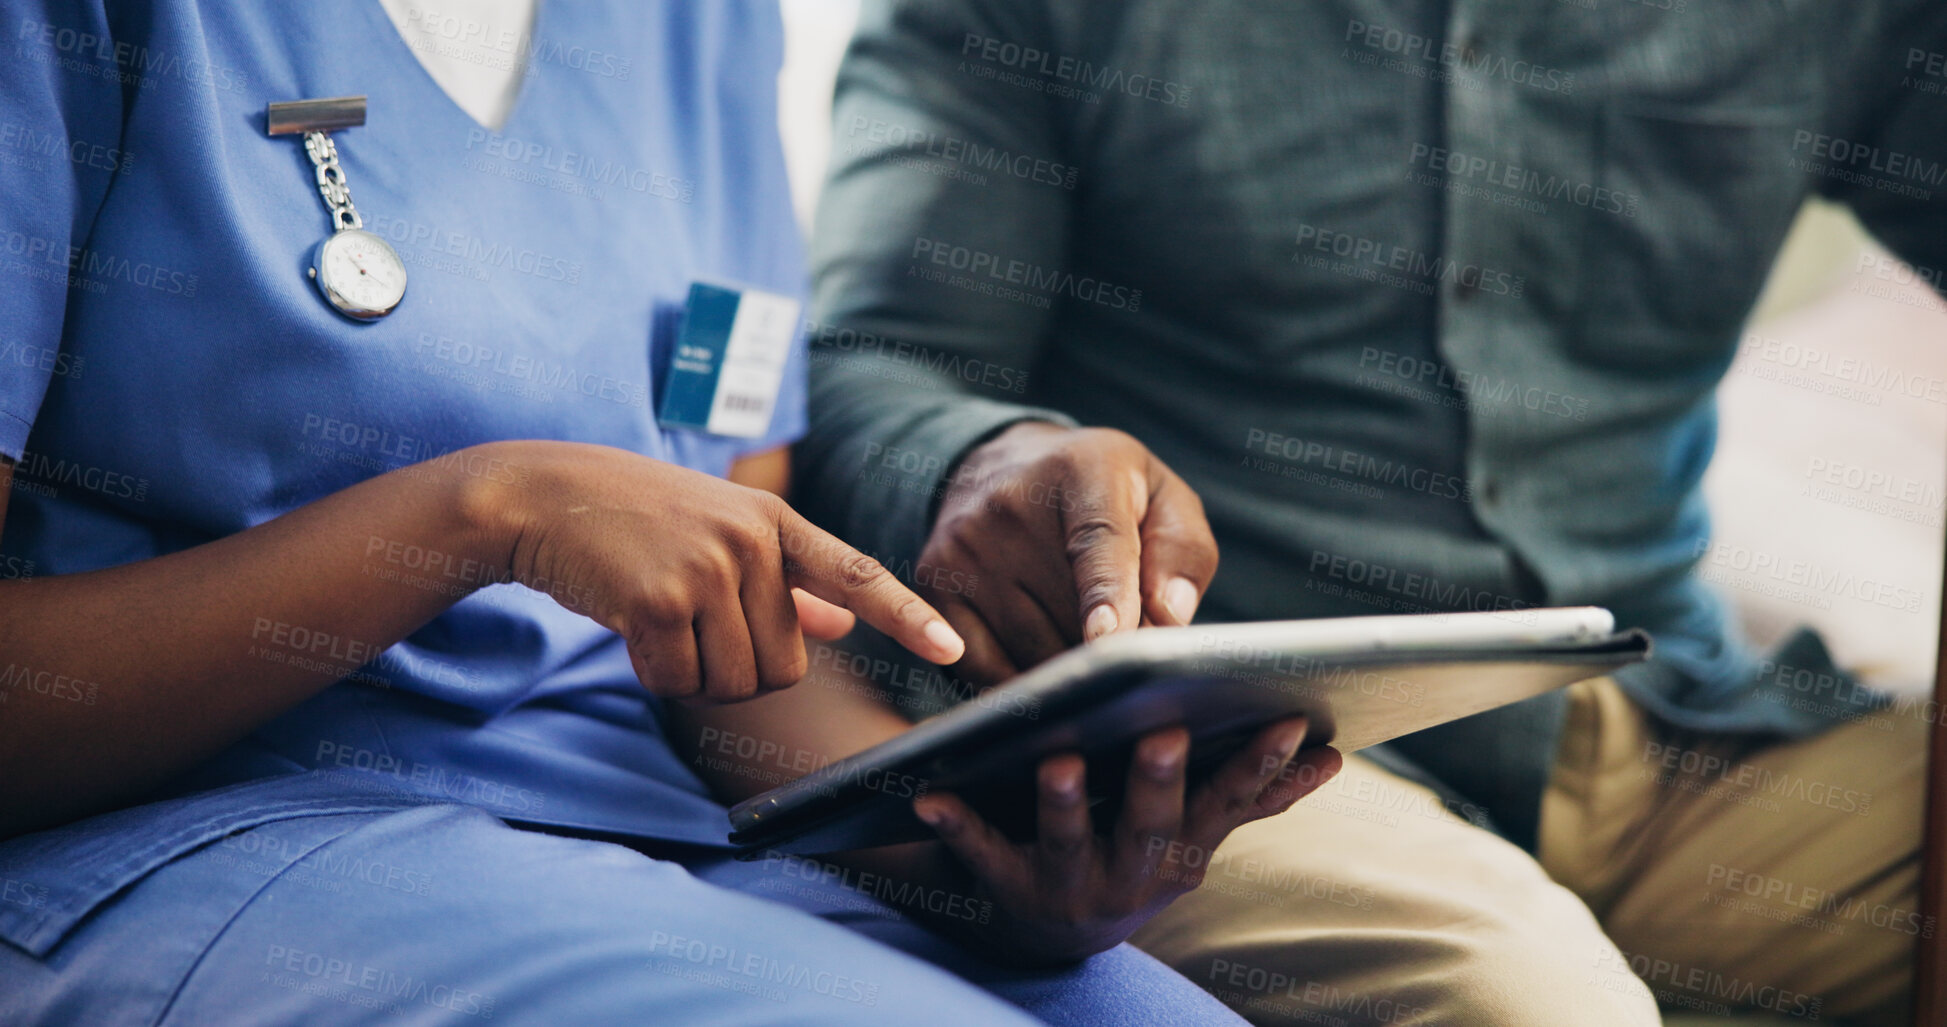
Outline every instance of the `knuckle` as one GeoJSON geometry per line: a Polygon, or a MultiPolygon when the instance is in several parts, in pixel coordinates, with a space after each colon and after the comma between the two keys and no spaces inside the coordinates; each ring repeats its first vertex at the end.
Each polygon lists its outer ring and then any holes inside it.
{"type": "Polygon", "coordinates": [[[706,656],[704,671],[708,678],[705,688],[707,694],[714,699],[733,702],[754,697],[758,690],[758,669],[748,660],[730,660],[719,666],[712,666],[706,656]]]}
{"type": "Polygon", "coordinates": [[[1117,428],[1101,426],[1092,426],[1081,429],[1081,436],[1099,445],[1141,445],[1134,437],[1127,432],[1117,428]]]}
{"type": "Polygon", "coordinates": [[[725,586],[736,580],[738,562],[726,545],[710,545],[706,544],[691,550],[683,555],[683,566],[677,578],[677,590],[690,599],[693,605],[723,593],[725,586]]]}
{"type": "Polygon", "coordinates": [[[937,519],[924,553],[939,549],[961,545],[989,534],[998,524],[1005,523],[1011,516],[1011,508],[1003,497],[985,503],[957,506],[950,509],[943,508],[937,519]]]}
{"type": "Polygon", "coordinates": [[[943,506],[936,518],[922,553],[947,545],[966,536],[978,534],[986,521],[993,517],[990,511],[992,504],[943,506]]]}
{"type": "Polygon", "coordinates": [[[1207,560],[1214,564],[1220,550],[1201,507],[1197,504],[1196,508],[1190,511],[1191,515],[1174,517],[1162,530],[1161,536],[1180,549],[1185,556],[1198,560],[1207,560]]]}
{"type": "Polygon", "coordinates": [[[1275,811],[1294,801],[1302,794],[1299,788],[1287,783],[1274,781],[1266,786],[1246,808],[1255,816],[1266,810],[1275,811]]]}
{"type": "Polygon", "coordinates": [[[978,568],[977,550],[978,540],[955,535],[938,538],[923,549],[914,567],[932,567],[944,570],[969,570],[978,568]]]}
{"type": "Polygon", "coordinates": [[[1248,818],[1257,805],[1257,793],[1247,795],[1237,792],[1232,792],[1223,796],[1218,803],[1217,814],[1226,823],[1238,823],[1248,818]]]}
{"type": "Polygon", "coordinates": [[[666,698],[674,698],[679,699],[692,697],[702,692],[702,683],[694,673],[676,675],[669,673],[665,670],[658,671],[652,666],[652,672],[655,676],[650,683],[650,689],[653,694],[666,698]]]}
{"type": "Polygon", "coordinates": [[[1037,504],[1030,496],[1041,495],[1038,491],[1023,487],[989,494],[977,507],[955,511],[954,537],[978,545],[998,535],[1040,523],[1045,504],[1037,504]]]}
{"type": "Polygon", "coordinates": [[[646,643],[649,639],[641,638],[643,632],[664,632],[687,627],[692,621],[694,614],[693,606],[682,594],[664,591],[641,600],[636,606],[631,618],[640,642],[646,643]]]}
{"type": "Polygon", "coordinates": [[[1198,543],[1207,544],[1214,551],[1216,547],[1213,536],[1208,526],[1205,507],[1200,495],[1186,484],[1179,481],[1180,488],[1176,490],[1181,502],[1196,515],[1198,522],[1198,543]]]}
{"type": "Polygon", "coordinates": [[[1206,528],[1199,531],[1197,535],[1185,548],[1189,569],[1199,577],[1206,578],[1214,574],[1220,559],[1219,547],[1206,528]]]}
{"type": "Polygon", "coordinates": [[[715,588],[737,581],[741,577],[746,554],[739,552],[728,538],[726,544],[704,553],[699,569],[706,580],[715,588]]]}
{"type": "Polygon", "coordinates": [[[1103,427],[1086,428],[1078,440],[1076,458],[1106,469],[1128,461],[1145,459],[1148,454],[1147,448],[1134,436],[1119,429],[1103,427]]]}
{"type": "Polygon", "coordinates": [[[779,532],[778,545],[785,566],[795,569],[813,568],[820,564],[820,559],[827,551],[828,540],[807,523],[794,515],[785,521],[779,532]]]}
{"type": "Polygon", "coordinates": [[[1063,833],[1051,833],[1042,838],[1042,847],[1051,857],[1066,858],[1079,854],[1084,848],[1085,839],[1081,836],[1063,833]]]}
{"type": "Polygon", "coordinates": [[[895,622],[904,625],[916,623],[923,618],[925,614],[923,601],[916,596],[909,594],[894,605],[892,617],[895,622]]]}
{"type": "Polygon", "coordinates": [[[1136,853],[1145,853],[1153,851],[1165,851],[1165,846],[1177,839],[1176,825],[1166,814],[1153,810],[1142,814],[1132,815],[1124,843],[1136,853]]]}
{"type": "Polygon", "coordinates": [[[766,549],[766,532],[762,525],[746,519],[732,522],[725,527],[721,535],[724,548],[740,562],[746,562],[760,556],[766,549]]]}
{"type": "Polygon", "coordinates": [[[1078,597],[1080,609],[1091,610],[1097,606],[1105,604],[1113,605],[1120,594],[1113,580],[1101,579],[1090,583],[1080,590],[1078,597]]]}
{"type": "Polygon", "coordinates": [[[790,509],[787,503],[779,496],[773,493],[759,489],[752,489],[751,500],[754,510],[765,525],[779,524],[790,509]]]}
{"type": "Polygon", "coordinates": [[[1084,454],[1088,447],[1088,437],[1085,432],[1065,438],[1058,444],[1048,448],[1033,459],[1032,470],[1045,477],[1065,477],[1079,470],[1087,464],[1084,454]]]}
{"type": "Polygon", "coordinates": [[[852,552],[840,558],[837,568],[840,583],[848,590],[860,590],[877,583],[885,574],[884,568],[875,558],[862,553],[852,552]]]}
{"type": "Polygon", "coordinates": [[[1126,526],[1119,519],[1100,512],[1090,512],[1069,524],[1066,542],[1068,555],[1072,559],[1078,559],[1091,554],[1100,547],[1114,542],[1126,533],[1126,526]]]}
{"type": "Polygon", "coordinates": [[[808,662],[806,654],[801,650],[792,654],[767,661],[760,670],[759,685],[766,690],[775,690],[788,687],[798,682],[808,672],[808,662]]]}
{"type": "Polygon", "coordinates": [[[1119,841],[1124,852],[1135,858],[1142,858],[1148,855],[1168,852],[1167,846],[1178,839],[1178,824],[1156,817],[1146,822],[1132,823],[1119,841]]]}

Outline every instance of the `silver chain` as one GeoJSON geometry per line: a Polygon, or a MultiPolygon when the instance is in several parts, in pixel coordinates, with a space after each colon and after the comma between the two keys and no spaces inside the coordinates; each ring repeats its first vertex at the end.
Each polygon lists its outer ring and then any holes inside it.
{"type": "Polygon", "coordinates": [[[306,151],[316,168],[316,178],[320,194],[329,211],[336,231],[362,228],[362,220],[353,205],[344,173],[339,163],[335,142],[324,132],[310,131],[304,137],[306,151]]]}

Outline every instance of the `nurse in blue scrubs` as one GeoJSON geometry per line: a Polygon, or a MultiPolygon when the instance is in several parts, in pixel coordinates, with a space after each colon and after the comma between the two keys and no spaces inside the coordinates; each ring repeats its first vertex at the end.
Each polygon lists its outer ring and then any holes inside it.
{"type": "MultiPolygon", "coordinates": [[[[709,278],[795,297],[803,275],[774,123],[781,29],[774,8],[756,1],[545,4],[516,44],[528,67],[504,126],[475,122],[428,76],[376,0],[323,4],[3,2],[0,30],[0,492],[0,1023],[465,1022],[1016,1022],[1027,1012],[1066,1022],[1230,1022],[1203,992],[1117,941],[1169,894],[1116,879],[1157,865],[1050,862],[1001,846],[948,797],[925,809],[949,841],[859,864],[728,861],[721,797],[665,739],[682,705],[735,702],[788,687],[805,673],[804,635],[838,637],[861,616],[927,659],[951,663],[962,644],[939,616],[871,562],[799,518],[782,500],[782,448],[803,428],[802,351],[794,346],[766,427],[745,438],[661,426],[656,402],[690,283],[709,278]],[[362,322],[333,307],[307,271],[329,223],[304,145],[264,131],[267,101],[368,94],[369,122],[332,135],[358,217],[400,260],[373,249],[345,256],[353,284],[402,269],[410,284],[395,310],[362,322]],[[889,866],[919,875],[900,911],[883,901],[889,866]],[[991,953],[1041,954],[1034,969],[1004,969],[991,953]],[[1110,891],[1137,902],[1104,915],[1090,896],[1110,891]]],[[[1138,762],[1185,823],[1180,739],[1157,735],[1138,762]]],[[[1272,808],[1296,799],[1258,778],[1231,782],[1272,808]]],[[[1288,728],[1249,754],[1259,763],[1298,741],[1288,728]]],[[[1052,786],[1042,824],[1074,812],[1052,786]]],[[[1181,837],[1214,846],[1231,822],[1181,837]]]]}

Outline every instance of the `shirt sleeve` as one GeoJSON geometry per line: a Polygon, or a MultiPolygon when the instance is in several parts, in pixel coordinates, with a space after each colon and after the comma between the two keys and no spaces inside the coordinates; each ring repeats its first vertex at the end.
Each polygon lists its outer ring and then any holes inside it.
{"type": "Polygon", "coordinates": [[[1055,50],[1039,4],[950,0],[868,0],[838,80],[834,106],[833,160],[814,229],[809,434],[796,450],[797,500],[807,515],[883,561],[911,560],[924,542],[943,482],[966,451],[1012,424],[1031,419],[1073,423],[1059,413],[1023,404],[1019,398],[1050,320],[1049,309],[1004,301],[939,281],[960,252],[1048,268],[1064,262],[1071,188],[1001,170],[969,168],[963,155],[997,153],[1064,165],[1060,112],[1044,93],[975,76],[962,53],[969,40],[1005,40],[1010,45],[1055,50]],[[890,455],[898,468],[896,488],[872,468],[890,455]]]}
{"type": "Polygon", "coordinates": [[[1853,66],[1853,74],[1833,78],[1838,113],[1823,152],[1843,155],[1848,174],[1821,177],[1819,188],[1826,196],[1850,206],[1868,229],[1898,256],[1920,269],[1920,277],[1947,296],[1947,7],[1936,0],[1908,1],[1874,34],[1853,66]]]}
{"type": "Polygon", "coordinates": [[[53,377],[83,373],[82,357],[62,349],[71,255],[84,244],[113,176],[136,158],[121,148],[124,72],[119,49],[102,6],[70,0],[31,0],[7,4],[5,54],[0,57],[0,456],[18,461],[53,377]]]}

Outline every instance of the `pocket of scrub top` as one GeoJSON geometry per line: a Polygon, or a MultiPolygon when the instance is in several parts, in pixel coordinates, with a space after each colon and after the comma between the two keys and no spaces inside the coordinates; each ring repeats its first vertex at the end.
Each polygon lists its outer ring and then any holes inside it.
{"type": "Polygon", "coordinates": [[[0,879],[15,899],[0,903],[0,939],[37,957],[45,957],[82,920],[117,893],[180,855],[239,831],[278,820],[349,813],[389,812],[435,801],[390,792],[339,773],[307,773],[244,783],[195,795],[121,809],[0,843],[0,879]]]}

